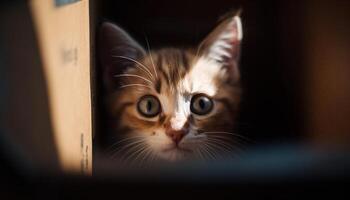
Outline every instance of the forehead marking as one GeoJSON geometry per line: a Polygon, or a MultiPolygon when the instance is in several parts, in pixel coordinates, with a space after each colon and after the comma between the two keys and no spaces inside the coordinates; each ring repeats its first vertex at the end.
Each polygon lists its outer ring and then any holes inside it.
{"type": "Polygon", "coordinates": [[[155,88],[158,94],[160,94],[161,90],[161,80],[159,78],[156,80],[155,87],[155,88]]]}

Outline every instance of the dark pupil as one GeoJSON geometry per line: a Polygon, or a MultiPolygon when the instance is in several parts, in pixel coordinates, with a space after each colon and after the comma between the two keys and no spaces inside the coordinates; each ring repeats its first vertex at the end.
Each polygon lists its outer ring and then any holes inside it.
{"type": "Polygon", "coordinates": [[[202,110],[205,109],[205,100],[201,99],[199,101],[199,105],[202,110]]]}
{"type": "Polygon", "coordinates": [[[152,106],[152,102],[149,100],[148,99],[146,106],[147,111],[148,113],[151,112],[152,106]]]}

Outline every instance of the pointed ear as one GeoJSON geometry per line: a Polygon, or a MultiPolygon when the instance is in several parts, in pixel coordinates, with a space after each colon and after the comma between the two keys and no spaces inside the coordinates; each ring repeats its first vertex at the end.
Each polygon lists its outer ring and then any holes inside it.
{"type": "Polygon", "coordinates": [[[115,89],[118,85],[118,81],[114,76],[118,74],[122,73],[129,67],[133,66],[133,62],[127,59],[123,59],[120,57],[125,57],[136,60],[139,59],[145,55],[144,49],[130,36],[122,29],[116,25],[108,22],[104,22],[101,26],[98,33],[98,55],[100,63],[102,66],[103,81],[105,86],[107,90],[111,90],[115,89]]]}
{"type": "Polygon", "coordinates": [[[213,60],[225,67],[233,75],[235,79],[239,79],[239,71],[238,66],[240,51],[240,47],[243,36],[242,26],[240,17],[238,15],[232,16],[232,15],[222,21],[202,42],[199,47],[200,54],[207,57],[208,59],[213,60]]]}

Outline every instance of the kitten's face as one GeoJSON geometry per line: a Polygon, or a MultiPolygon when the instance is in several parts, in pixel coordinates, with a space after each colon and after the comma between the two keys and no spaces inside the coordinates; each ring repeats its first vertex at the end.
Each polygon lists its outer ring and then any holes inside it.
{"type": "MultiPolygon", "coordinates": [[[[234,149],[233,142],[235,138],[232,130],[240,99],[238,63],[239,44],[242,37],[240,20],[237,16],[226,20],[206,38],[197,50],[163,49],[146,53],[134,42],[125,40],[131,39],[126,35],[121,44],[116,44],[111,53],[111,62],[106,66],[113,67],[117,62],[119,66],[126,66],[121,70],[115,70],[107,69],[104,75],[108,77],[113,74],[112,80],[105,80],[108,84],[115,83],[118,89],[111,89],[109,97],[109,108],[116,117],[115,122],[117,131],[115,133],[124,138],[123,152],[139,159],[159,158],[171,161],[187,159],[208,159],[218,157],[234,149]]],[[[121,34],[119,29],[117,34],[121,34]]]]}

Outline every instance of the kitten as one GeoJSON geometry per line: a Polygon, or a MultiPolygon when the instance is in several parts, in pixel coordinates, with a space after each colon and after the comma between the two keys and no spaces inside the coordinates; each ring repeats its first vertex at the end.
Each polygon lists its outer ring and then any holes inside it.
{"type": "Polygon", "coordinates": [[[215,159],[233,151],[239,135],[232,133],[240,102],[240,76],[238,65],[242,35],[241,19],[238,15],[231,16],[224,19],[195,49],[185,49],[167,48],[151,51],[148,44],[147,51],[143,48],[123,30],[114,24],[106,22],[102,24],[99,33],[99,55],[103,70],[103,79],[107,94],[107,109],[110,114],[114,137],[120,140],[111,140],[112,147],[109,148],[114,155],[133,160],[147,160],[156,159],[170,161],[174,161],[190,159],[215,159]]]}

